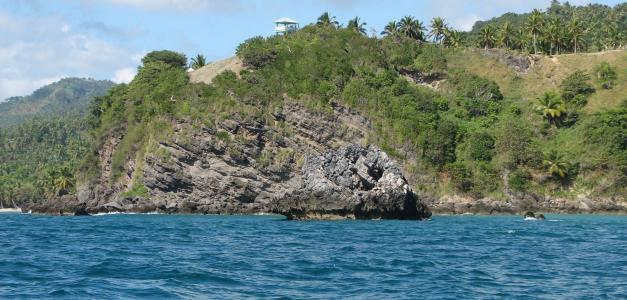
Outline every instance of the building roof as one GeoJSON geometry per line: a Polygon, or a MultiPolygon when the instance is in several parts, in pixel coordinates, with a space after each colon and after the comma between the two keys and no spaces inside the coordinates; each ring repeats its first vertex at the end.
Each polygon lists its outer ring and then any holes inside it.
{"type": "Polygon", "coordinates": [[[276,23],[293,24],[298,24],[298,21],[289,18],[283,17],[274,21],[276,23]]]}

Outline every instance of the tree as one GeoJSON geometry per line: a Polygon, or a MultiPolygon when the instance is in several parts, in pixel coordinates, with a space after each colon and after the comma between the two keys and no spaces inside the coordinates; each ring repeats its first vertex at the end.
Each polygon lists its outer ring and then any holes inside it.
{"type": "Polygon", "coordinates": [[[451,30],[447,28],[445,32],[443,43],[446,47],[451,47],[456,48],[461,46],[462,42],[462,33],[459,31],[455,30],[451,30]]]}
{"type": "Polygon", "coordinates": [[[552,124],[558,124],[566,111],[565,106],[562,100],[553,92],[545,92],[542,96],[538,98],[538,104],[535,109],[545,118],[552,124]]]}
{"type": "Polygon", "coordinates": [[[562,26],[560,18],[555,15],[548,20],[545,32],[546,38],[550,42],[550,47],[549,54],[552,55],[555,48],[556,52],[559,56],[559,51],[563,38],[562,26]]]}
{"type": "Polygon", "coordinates": [[[200,68],[206,65],[206,59],[204,55],[200,54],[197,55],[197,56],[191,59],[191,65],[190,67],[195,70],[200,68]]]}
{"type": "Polygon", "coordinates": [[[561,90],[561,95],[564,100],[568,103],[578,95],[586,97],[594,93],[595,91],[594,87],[589,83],[590,77],[587,73],[581,70],[577,70],[566,77],[562,82],[560,86],[561,90]]]}
{"type": "Polygon", "coordinates": [[[380,33],[383,35],[393,36],[399,33],[399,24],[395,21],[390,21],[384,28],[384,30],[380,33]]]}
{"type": "Polygon", "coordinates": [[[424,37],[424,32],[425,28],[423,24],[418,20],[410,16],[405,16],[400,20],[399,25],[399,32],[408,37],[416,40],[421,42],[425,40],[424,37]]]}
{"type": "Polygon", "coordinates": [[[260,36],[256,36],[247,40],[243,43],[238,46],[236,50],[236,55],[242,60],[244,65],[253,67],[258,69],[268,64],[274,60],[277,54],[274,48],[268,43],[266,39],[260,36]]]}
{"type": "Polygon", "coordinates": [[[519,28],[516,32],[516,37],[513,41],[515,48],[517,48],[521,50],[527,50],[529,43],[529,39],[528,32],[523,28],[519,28]]]}
{"type": "Polygon", "coordinates": [[[552,176],[560,180],[566,179],[568,175],[571,168],[571,164],[564,159],[563,155],[554,150],[553,150],[546,154],[543,161],[543,165],[546,169],[550,176],[552,176]]]}
{"type": "Polygon", "coordinates": [[[337,18],[334,16],[331,17],[328,12],[324,12],[319,18],[318,16],[317,22],[316,24],[320,26],[328,26],[337,27],[339,26],[339,22],[335,20],[337,18]]]}
{"type": "Polygon", "coordinates": [[[355,31],[364,35],[366,35],[366,31],[367,32],[364,26],[368,24],[364,22],[361,22],[360,18],[356,16],[356,17],[348,21],[347,28],[355,31]]]}
{"type": "Polygon", "coordinates": [[[544,19],[542,14],[539,10],[535,9],[534,9],[528,19],[527,23],[527,27],[530,33],[533,37],[533,40],[534,54],[537,54],[537,37],[542,31],[544,24],[544,19]]]}
{"type": "Polygon", "coordinates": [[[511,43],[514,32],[513,28],[510,22],[506,22],[500,27],[499,38],[500,44],[505,46],[505,48],[509,48],[511,43]]]}
{"type": "Polygon", "coordinates": [[[611,89],[617,77],[616,70],[609,63],[605,62],[601,62],[600,64],[595,67],[594,71],[596,76],[596,80],[603,88],[607,89],[611,89]]]}
{"type": "Polygon", "coordinates": [[[494,30],[492,26],[491,25],[487,25],[481,29],[479,40],[480,45],[486,49],[491,48],[494,46],[496,39],[494,30]]]}
{"type": "Polygon", "coordinates": [[[167,50],[163,50],[159,51],[152,51],[142,58],[143,65],[146,65],[152,62],[162,62],[167,64],[173,67],[178,68],[184,69],[187,65],[187,59],[184,54],[171,51],[167,50]]]}
{"type": "Polygon", "coordinates": [[[575,17],[569,23],[567,28],[568,34],[569,32],[570,41],[573,42],[574,49],[574,53],[577,53],[579,42],[583,37],[586,31],[586,30],[581,22],[579,18],[575,17]]]}
{"type": "Polygon", "coordinates": [[[440,17],[435,17],[432,21],[430,27],[432,28],[430,32],[429,31],[429,36],[433,37],[435,43],[440,44],[441,44],[442,40],[445,35],[447,29],[447,25],[444,20],[440,17]]]}

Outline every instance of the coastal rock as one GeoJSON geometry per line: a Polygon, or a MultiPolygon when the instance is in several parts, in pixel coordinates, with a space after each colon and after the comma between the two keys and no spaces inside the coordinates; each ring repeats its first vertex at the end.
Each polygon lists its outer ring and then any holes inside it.
{"type": "Polygon", "coordinates": [[[296,187],[279,196],[273,203],[274,207],[273,211],[284,215],[289,219],[335,219],[339,218],[356,219],[420,219],[429,218],[431,214],[428,209],[414,194],[403,175],[399,166],[382,151],[372,146],[364,147],[357,145],[351,145],[335,150],[328,151],[323,155],[308,156],[302,168],[302,183],[296,187]]]}

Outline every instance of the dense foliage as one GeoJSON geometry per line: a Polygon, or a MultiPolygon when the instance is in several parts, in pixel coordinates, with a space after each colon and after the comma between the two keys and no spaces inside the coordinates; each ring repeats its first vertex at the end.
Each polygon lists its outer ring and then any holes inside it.
{"type": "Polygon", "coordinates": [[[561,3],[556,0],[552,0],[550,7],[543,12],[536,10],[530,13],[507,13],[499,17],[486,21],[477,21],[469,33],[467,42],[483,47],[500,47],[520,50],[537,53],[557,54],[567,52],[575,52],[596,51],[619,48],[625,45],[627,40],[627,3],[622,3],[613,7],[597,4],[589,4],[585,6],[574,6],[567,2],[561,3]]]}
{"type": "Polygon", "coordinates": [[[89,148],[90,143],[84,134],[87,126],[80,115],[71,115],[66,117],[46,118],[37,118],[4,128],[0,128],[0,200],[4,206],[21,203],[72,192],[75,186],[74,174],[79,163],[89,148]]]}

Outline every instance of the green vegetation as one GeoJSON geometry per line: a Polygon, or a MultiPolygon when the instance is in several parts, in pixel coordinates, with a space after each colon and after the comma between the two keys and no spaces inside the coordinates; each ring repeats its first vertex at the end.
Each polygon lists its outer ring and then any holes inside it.
{"type": "Polygon", "coordinates": [[[191,59],[190,68],[194,69],[195,70],[201,68],[207,64],[206,58],[204,55],[200,54],[197,55],[197,56],[191,59]]]}
{"type": "MultiPolygon", "coordinates": [[[[123,170],[129,161],[159,152],[159,142],[171,139],[174,125],[181,123],[215,128],[216,123],[234,119],[261,122],[275,130],[271,138],[276,141],[289,134],[291,129],[271,116],[287,101],[295,101],[321,113],[330,112],[335,102],[358,110],[372,122],[372,131],[367,139],[402,162],[418,190],[435,195],[458,193],[474,197],[504,198],[507,186],[511,191],[550,194],[567,191],[576,183],[594,190],[595,195],[611,197],[624,194],[627,180],[627,105],[624,101],[624,54],[601,65],[596,59],[574,55],[563,59],[563,70],[548,66],[547,59],[541,58],[530,74],[519,74],[484,54],[490,51],[461,48],[466,42],[488,48],[498,46],[542,53],[558,53],[612,48],[611,44],[598,48],[580,18],[564,26],[568,13],[553,6],[546,14],[538,11],[522,16],[514,14],[484,23],[468,34],[450,30],[442,18],[435,18],[428,33],[422,22],[410,16],[388,23],[380,37],[367,37],[362,20],[356,17],[343,28],[328,12],[321,15],[317,22],[287,35],[250,38],[237,47],[236,54],[247,68],[237,74],[228,70],[215,77],[210,85],[189,82],[185,69],[188,65],[185,55],[167,50],[151,52],[144,58],[136,76],[130,83],[115,86],[104,96],[95,97],[88,109],[87,118],[59,119],[60,124],[21,125],[0,131],[0,175],[7,186],[0,198],[24,201],[73,192],[77,182],[98,178],[97,153],[112,138],[120,139],[112,156],[110,181],[129,180],[123,170]],[[77,174],[70,176],[79,158],[84,158],[77,174]],[[595,90],[590,73],[602,88],[595,90]],[[428,86],[416,79],[437,81],[428,86]],[[435,178],[432,182],[419,182],[424,177],[435,178]],[[90,139],[81,134],[88,126],[90,139]]],[[[301,158],[291,148],[258,154],[257,164],[282,167],[301,158]]],[[[219,130],[212,138],[211,143],[220,144],[233,159],[242,158],[241,140],[219,130]]],[[[148,192],[137,177],[142,166],[138,164],[125,196],[147,196],[148,192]]],[[[574,12],[623,11],[624,4],[611,9],[601,6],[571,7],[574,12]]],[[[192,68],[204,65],[204,57],[198,56],[192,60],[192,68]]]]}
{"type": "Polygon", "coordinates": [[[84,134],[88,127],[85,121],[76,115],[51,119],[38,118],[27,121],[19,125],[13,125],[6,128],[0,128],[0,190],[4,195],[4,205],[13,202],[18,205],[25,202],[34,201],[47,197],[62,195],[73,192],[75,188],[74,174],[78,165],[89,149],[89,140],[84,134]]]}
{"type": "Polygon", "coordinates": [[[627,3],[622,3],[612,7],[596,4],[590,4],[586,6],[574,6],[567,2],[561,3],[556,0],[552,0],[550,7],[543,12],[536,9],[529,13],[518,14],[512,13],[507,13],[499,17],[486,21],[477,21],[469,33],[466,44],[484,47],[502,47],[506,49],[514,49],[534,53],[557,54],[571,52],[576,53],[584,51],[591,52],[619,48],[626,43],[627,22],[625,16],[627,12],[627,3]]]}
{"type": "Polygon", "coordinates": [[[83,116],[93,96],[104,94],[114,83],[107,81],[98,81],[90,79],[67,78],[43,87],[28,96],[10,98],[8,102],[0,103],[0,206],[12,206],[49,197],[67,194],[75,191],[75,173],[80,162],[88,151],[90,142],[85,133],[89,126],[83,116]]]}
{"type": "Polygon", "coordinates": [[[596,80],[603,88],[607,89],[611,89],[615,83],[617,77],[616,69],[606,62],[603,62],[595,67],[594,72],[596,76],[596,80]]]}
{"type": "Polygon", "coordinates": [[[7,98],[5,102],[0,102],[0,129],[9,126],[19,124],[32,118],[51,116],[66,116],[85,111],[92,97],[105,94],[108,89],[114,84],[109,81],[102,81],[90,79],[70,78],[66,78],[38,89],[29,96],[7,98]]]}

